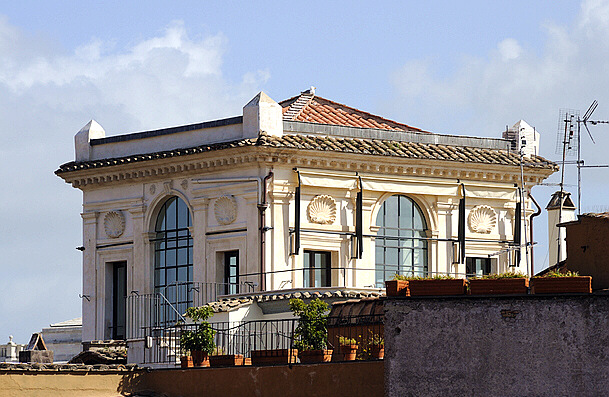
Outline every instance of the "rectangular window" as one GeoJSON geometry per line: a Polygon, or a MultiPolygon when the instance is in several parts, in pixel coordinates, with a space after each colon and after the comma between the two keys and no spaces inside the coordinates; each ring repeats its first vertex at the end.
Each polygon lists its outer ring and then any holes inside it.
{"type": "Polygon", "coordinates": [[[126,262],[117,262],[113,264],[113,292],[112,290],[113,298],[113,311],[112,334],[112,338],[116,340],[124,340],[126,336],[126,298],[127,290],[126,292],[127,285],[126,281],[127,275],[127,271],[126,262]]]}
{"type": "Polygon", "coordinates": [[[487,275],[491,273],[491,258],[469,257],[466,260],[466,272],[467,276],[478,276],[487,275]]]}
{"type": "Polygon", "coordinates": [[[235,294],[239,293],[239,250],[229,251],[224,253],[224,274],[225,294],[235,294]]]}
{"type": "Polygon", "coordinates": [[[331,252],[323,251],[312,251],[304,250],[303,263],[304,272],[303,285],[305,288],[310,287],[331,287],[331,252]]]}

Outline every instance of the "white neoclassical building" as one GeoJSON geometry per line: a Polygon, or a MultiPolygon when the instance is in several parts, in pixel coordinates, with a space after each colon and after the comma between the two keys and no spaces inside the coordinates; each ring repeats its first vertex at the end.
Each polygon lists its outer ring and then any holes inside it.
{"type": "Polygon", "coordinates": [[[531,241],[526,225],[533,212],[528,196],[518,194],[522,183],[526,192],[556,171],[556,166],[533,154],[522,160],[508,140],[433,134],[316,96],[313,89],[278,104],[261,91],[248,103],[237,117],[144,132],[110,136],[93,120],[75,135],[76,160],[62,165],[55,173],[83,193],[83,341],[127,338],[136,324],[167,319],[165,310],[183,313],[187,306],[216,299],[218,295],[262,294],[280,290],[325,289],[377,290],[396,273],[419,275],[445,273],[461,276],[511,270],[530,271],[525,250],[516,249],[531,241]]]}

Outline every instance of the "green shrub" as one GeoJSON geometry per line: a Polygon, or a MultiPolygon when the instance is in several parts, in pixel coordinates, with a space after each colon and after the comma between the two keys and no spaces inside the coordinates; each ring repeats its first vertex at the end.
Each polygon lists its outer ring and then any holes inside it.
{"type": "Polygon", "coordinates": [[[471,279],[501,279],[522,278],[527,278],[527,275],[524,274],[520,272],[505,272],[507,273],[502,273],[485,275],[478,277],[474,277],[471,279]]]}
{"type": "Polygon", "coordinates": [[[553,270],[540,277],[551,278],[572,277],[578,277],[580,273],[576,272],[568,271],[564,273],[560,273],[562,272],[555,270],[553,270]]]}
{"type": "Polygon", "coordinates": [[[216,347],[214,340],[216,332],[206,320],[210,318],[213,314],[213,310],[208,306],[204,306],[196,308],[192,307],[187,309],[186,316],[192,319],[195,324],[195,328],[192,330],[182,330],[180,337],[180,349],[186,354],[193,351],[202,351],[211,355],[214,351],[216,347]]]}
{"type": "Polygon", "coordinates": [[[339,344],[344,346],[353,345],[357,345],[357,343],[356,339],[347,337],[339,336],[339,344]]]}
{"type": "Polygon", "coordinates": [[[316,298],[306,305],[302,299],[290,299],[289,305],[290,309],[299,320],[294,333],[295,337],[294,346],[300,350],[319,350],[327,348],[327,317],[325,314],[329,309],[328,303],[316,298]]]}
{"type": "Polygon", "coordinates": [[[423,277],[419,276],[409,276],[405,275],[395,274],[393,278],[393,280],[409,281],[416,280],[437,280],[454,279],[456,278],[452,276],[447,274],[440,274],[432,276],[423,277]]]}

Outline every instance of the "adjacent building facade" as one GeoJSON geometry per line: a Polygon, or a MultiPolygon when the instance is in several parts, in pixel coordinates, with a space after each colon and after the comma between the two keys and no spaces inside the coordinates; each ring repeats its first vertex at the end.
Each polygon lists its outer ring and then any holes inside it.
{"type": "Polygon", "coordinates": [[[128,338],[136,321],[147,322],[146,316],[164,320],[156,305],[172,312],[183,313],[186,307],[216,299],[218,295],[258,295],[281,290],[337,290],[377,291],[396,273],[419,275],[450,274],[458,276],[515,270],[528,273],[527,255],[515,255],[527,240],[526,219],[533,213],[527,196],[518,193],[523,181],[525,192],[557,170],[555,165],[533,154],[527,155],[526,163],[521,169],[521,158],[508,140],[433,134],[316,96],[310,89],[279,104],[261,92],[244,107],[241,116],[191,125],[108,137],[102,127],[93,120],[75,135],[76,158],[58,169],[55,173],[83,193],[83,341],[128,338]],[[129,306],[135,302],[156,307],[143,314],[129,306]],[[515,240],[515,228],[524,238],[515,240]]]}

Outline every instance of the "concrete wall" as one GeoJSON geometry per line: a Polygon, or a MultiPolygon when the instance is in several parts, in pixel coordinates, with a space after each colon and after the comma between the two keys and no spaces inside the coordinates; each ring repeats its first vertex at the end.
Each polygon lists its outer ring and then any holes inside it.
{"type": "Polygon", "coordinates": [[[584,296],[469,297],[440,299],[436,298],[389,299],[385,305],[385,382],[388,396],[583,396],[606,395],[609,385],[609,296],[588,295],[584,296]]]}
{"type": "Polygon", "coordinates": [[[335,363],[307,365],[254,367],[224,368],[180,369],[126,372],[78,371],[67,372],[47,371],[26,372],[22,371],[0,371],[0,395],[4,397],[73,396],[112,396],[136,394],[190,397],[188,396],[267,396],[271,397],[300,396],[356,396],[379,397],[384,395],[383,361],[370,362],[335,363]]]}
{"type": "Polygon", "coordinates": [[[567,267],[569,270],[579,272],[580,275],[587,275],[592,276],[592,286],[593,290],[609,288],[609,263],[607,259],[609,256],[609,246],[607,243],[609,236],[609,220],[604,218],[597,218],[585,216],[580,216],[578,222],[570,223],[566,228],[567,250],[568,254],[567,259],[567,267]]]}

